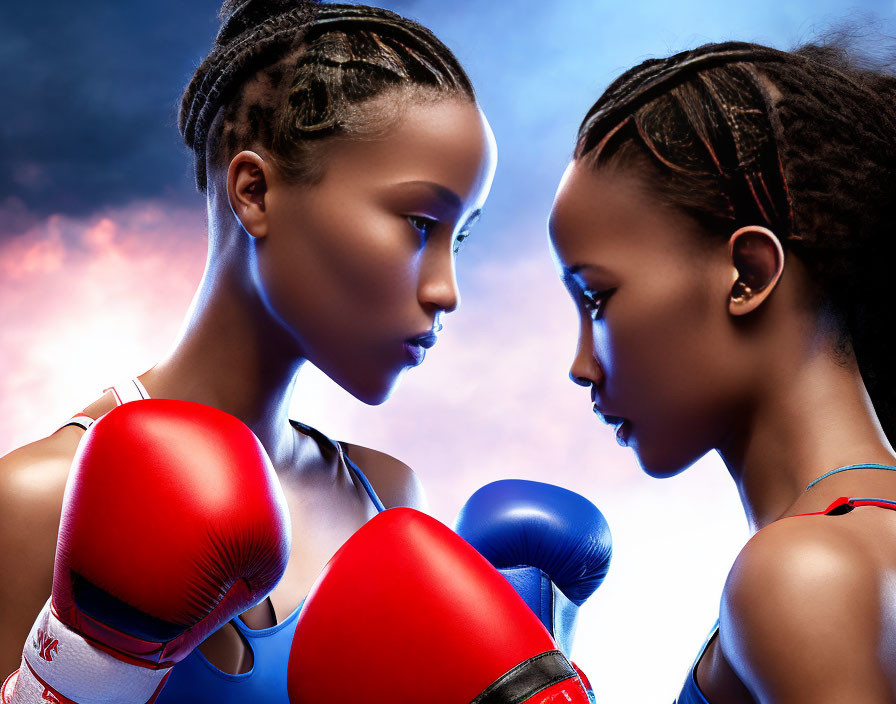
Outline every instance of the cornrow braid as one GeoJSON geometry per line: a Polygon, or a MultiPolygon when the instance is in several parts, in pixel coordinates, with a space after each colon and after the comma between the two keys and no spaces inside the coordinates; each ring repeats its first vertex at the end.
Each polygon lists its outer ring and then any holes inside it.
{"type": "Polygon", "coordinates": [[[708,45],[663,59],[650,59],[619,77],[607,89],[586,115],[579,129],[579,135],[584,138],[576,148],[582,152],[591,151],[614,125],[622,120],[613,117],[635,112],[640,106],[667,91],[674,82],[681,82],[707,68],[735,62],[769,60],[782,60],[783,53],[761,46],[737,42],[730,42],[717,45],[708,45]]]}
{"type": "Polygon", "coordinates": [[[297,0],[226,0],[221,10],[221,26],[210,55],[201,63],[182,98],[178,124],[186,145],[194,152],[197,188],[207,190],[207,172],[210,165],[223,165],[239,148],[262,147],[289,178],[312,180],[319,174],[319,166],[312,157],[313,145],[325,137],[359,130],[357,105],[389,89],[418,87],[475,99],[472,85],[456,58],[429,30],[390,11],[361,5],[327,4],[297,0]]]}
{"type": "Polygon", "coordinates": [[[806,266],[814,286],[815,305],[836,330],[835,348],[842,356],[854,353],[879,419],[890,439],[896,441],[896,352],[885,324],[892,320],[889,285],[891,264],[896,258],[896,202],[891,193],[896,173],[896,79],[890,66],[864,67],[840,41],[829,44],[806,45],[791,53],[740,41],[708,45],[664,59],[651,59],[616,79],[588,113],[579,130],[575,156],[597,169],[606,164],[647,166],[650,183],[662,198],[695,218],[709,236],[727,237],[738,227],[761,224],[775,230],[785,247],[806,266]]]}
{"type": "MultiPolygon", "coordinates": [[[[197,160],[197,180],[200,164],[204,170],[204,150],[211,121],[226,99],[228,90],[234,91],[245,77],[255,72],[259,63],[301,39],[313,13],[314,4],[303,4],[288,12],[265,19],[256,26],[245,29],[238,34],[233,34],[233,18],[225,22],[215,42],[216,48],[199,66],[182,99],[179,121],[179,128],[187,146],[194,150],[197,160]]],[[[244,2],[239,9],[251,6],[252,2],[244,2]]],[[[205,190],[204,179],[199,189],[205,190]]]]}

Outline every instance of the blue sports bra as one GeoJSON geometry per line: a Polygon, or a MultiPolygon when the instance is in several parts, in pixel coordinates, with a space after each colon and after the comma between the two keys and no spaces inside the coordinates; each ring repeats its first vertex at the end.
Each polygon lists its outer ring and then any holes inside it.
{"type": "MultiPolygon", "coordinates": [[[[251,629],[238,616],[231,621],[238,630],[253,653],[253,666],[247,673],[235,674],[225,673],[209,662],[198,648],[173,667],[165,685],[156,700],[156,704],[200,704],[207,701],[222,704],[257,702],[267,704],[289,704],[287,689],[287,666],[292,640],[303,601],[297,608],[279,623],[265,629],[251,629]]],[[[347,456],[342,447],[317,430],[291,419],[291,424],[300,432],[313,438],[322,449],[338,453],[355,481],[361,484],[377,511],[384,511],[385,507],[367,478],[356,464],[347,456]]],[[[118,404],[150,397],[136,378],[110,388],[118,404]]],[[[87,429],[95,420],[81,413],[66,422],[87,429]]]]}
{"type": "MultiPolygon", "coordinates": [[[[251,629],[238,617],[231,620],[253,652],[253,666],[247,673],[235,674],[225,673],[210,663],[198,648],[173,668],[166,683],[155,704],[200,704],[205,701],[217,704],[244,704],[248,702],[263,702],[267,704],[289,704],[287,692],[287,666],[290,649],[303,600],[301,604],[280,623],[265,629],[251,629]]],[[[322,447],[339,453],[355,480],[361,484],[379,512],[386,509],[360,468],[345,454],[340,446],[318,431],[294,420],[289,421],[299,431],[314,438],[322,447]]]]}
{"type": "MultiPolygon", "coordinates": [[[[720,623],[717,619],[711,631],[689,671],[683,687],[674,704],[711,704],[700,689],[696,681],[696,673],[697,667],[712,640],[717,637],[720,623]]],[[[873,506],[896,510],[896,501],[874,498],[859,498],[841,497],[832,503],[825,511],[814,514],[799,514],[803,515],[840,515],[850,512],[856,507],[873,506]]],[[[861,464],[838,468],[827,473],[810,483],[807,489],[812,487],[817,482],[833,474],[854,469],[870,468],[896,471],[896,467],[877,464],[861,464]]]]}

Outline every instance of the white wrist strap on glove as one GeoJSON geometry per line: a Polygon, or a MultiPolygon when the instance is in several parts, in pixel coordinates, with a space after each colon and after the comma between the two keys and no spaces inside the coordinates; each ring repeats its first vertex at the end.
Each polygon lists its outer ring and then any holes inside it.
{"type": "Polygon", "coordinates": [[[170,668],[152,669],[124,662],[90,644],[87,640],[61,623],[53,613],[49,599],[34,624],[24,648],[22,664],[10,704],[42,704],[59,699],[46,696],[48,690],[80,704],[144,704],[152,699],[170,668]]]}

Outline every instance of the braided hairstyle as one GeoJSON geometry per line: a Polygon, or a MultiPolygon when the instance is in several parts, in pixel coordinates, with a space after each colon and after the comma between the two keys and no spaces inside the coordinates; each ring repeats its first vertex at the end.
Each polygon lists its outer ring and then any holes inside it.
{"type": "Polygon", "coordinates": [[[389,11],[361,5],[320,4],[306,0],[225,0],[220,12],[221,26],[211,52],[198,68],[182,98],[178,126],[187,146],[194,152],[197,188],[206,193],[210,169],[225,166],[240,149],[262,149],[288,179],[312,182],[321,175],[320,159],[315,158],[315,146],[332,135],[360,136],[382,124],[383,118],[358,108],[363,102],[396,88],[416,89],[419,94],[454,95],[475,99],[471,82],[453,54],[427,28],[389,11]]]}
{"type": "Polygon", "coordinates": [[[785,250],[803,263],[810,275],[814,308],[830,333],[835,354],[842,363],[854,354],[877,414],[888,437],[896,442],[896,351],[889,325],[892,321],[890,271],[896,256],[896,78],[886,65],[873,66],[854,55],[839,41],[806,45],[790,53],[740,41],[712,44],[666,58],[646,61],[617,78],[589,111],[579,130],[575,156],[594,169],[607,165],[639,168],[661,200],[692,216],[707,237],[726,238],[739,227],[758,224],[777,233],[785,250]]]}

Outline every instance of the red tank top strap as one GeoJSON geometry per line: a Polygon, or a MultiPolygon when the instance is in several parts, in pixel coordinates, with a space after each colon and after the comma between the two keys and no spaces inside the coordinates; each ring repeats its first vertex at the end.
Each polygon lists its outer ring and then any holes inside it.
{"type": "Polygon", "coordinates": [[[793,517],[816,515],[840,515],[848,512],[857,507],[872,506],[894,510],[896,510],[896,501],[877,498],[839,497],[830,504],[824,511],[799,514],[794,515],[793,517]]]}

